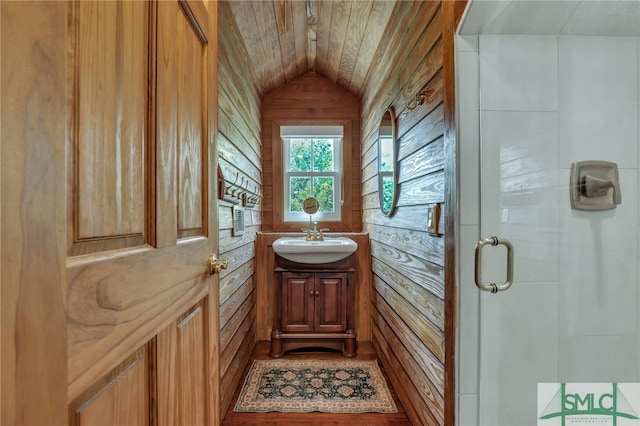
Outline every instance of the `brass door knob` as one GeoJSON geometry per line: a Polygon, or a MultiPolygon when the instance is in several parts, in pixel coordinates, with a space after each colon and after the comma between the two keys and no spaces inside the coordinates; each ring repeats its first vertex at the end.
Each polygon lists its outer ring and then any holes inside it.
{"type": "Polygon", "coordinates": [[[228,266],[228,261],[223,259],[218,259],[215,253],[212,253],[208,260],[210,274],[212,275],[221,271],[221,269],[226,269],[228,266]]]}

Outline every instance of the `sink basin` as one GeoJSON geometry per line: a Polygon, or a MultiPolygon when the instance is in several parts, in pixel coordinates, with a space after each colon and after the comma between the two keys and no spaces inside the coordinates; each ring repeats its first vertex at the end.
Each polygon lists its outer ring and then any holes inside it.
{"type": "Polygon", "coordinates": [[[282,237],[273,242],[273,248],[276,253],[285,259],[300,263],[315,264],[329,263],[344,259],[356,251],[357,247],[357,243],[349,238],[343,237],[327,238],[323,241],[307,241],[306,238],[282,237]]]}

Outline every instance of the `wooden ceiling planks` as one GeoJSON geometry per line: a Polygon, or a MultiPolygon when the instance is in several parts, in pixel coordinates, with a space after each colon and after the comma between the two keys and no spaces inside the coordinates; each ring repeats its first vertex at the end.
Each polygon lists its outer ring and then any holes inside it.
{"type": "MultiPolygon", "coordinates": [[[[251,3],[257,26],[257,30],[264,49],[267,63],[275,88],[283,85],[286,81],[285,71],[282,52],[278,33],[273,1],[265,1],[253,0],[251,3]]],[[[253,52],[248,50],[251,57],[253,52]]]]}
{"type": "MultiPolygon", "coordinates": [[[[261,41],[260,34],[257,30],[257,25],[252,6],[250,2],[246,1],[234,1],[228,3],[233,13],[236,24],[244,41],[246,49],[249,54],[257,80],[255,83],[258,88],[258,92],[261,94],[273,88],[274,84],[271,77],[271,71],[268,66],[265,51],[261,41]]],[[[221,27],[221,31],[227,31],[229,30],[221,27]]]]}
{"type": "Polygon", "coordinates": [[[353,3],[351,11],[349,23],[344,41],[344,45],[337,72],[337,82],[341,87],[349,88],[350,81],[359,55],[362,43],[367,27],[373,2],[361,2],[353,3]]]}
{"type": "Polygon", "coordinates": [[[361,95],[363,92],[363,84],[370,68],[382,37],[395,7],[395,1],[374,1],[372,6],[365,32],[366,36],[363,40],[359,52],[359,56],[350,79],[349,87],[350,91],[361,95]]]}
{"type": "Polygon", "coordinates": [[[314,71],[361,97],[363,86],[383,34],[396,6],[396,0],[254,0],[250,1],[228,1],[250,57],[256,78],[255,84],[260,95],[270,92],[306,72],[314,71]]]}
{"type": "Polygon", "coordinates": [[[299,75],[297,64],[294,26],[293,19],[293,6],[292,2],[284,0],[274,0],[273,7],[277,32],[285,76],[285,80],[289,81],[299,75]]]}
{"type": "Polygon", "coordinates": [[[295,57],[297,76],[308,71],[307,63],[308,50],[307,34],[308,30],[307,23],[306,6],[304,1],[293,1],[291,9],[293,26],[294,38],[295,57]]]}
{"type": "Polygon", "coordinates": [[[315,71],[324,76],[327,76],[327,71],[326,66],[327,62],[327,57],[329,50],[329,44],[331,32],[333,2],[329,1],[318,2],[317,13],[316,49],[316,58],[314,68],[315,71]]]}
{"type": "Polygon", "coordinates": [[[335,2],[333,7],[332,14],[331,27],[329,41],[329,49],[327,53],[326,72],[325,76],[334,83],[336,83],[338,74],[339,67],[344,50],[347,31],[347,27],[349,26],[352,6],[352,2],[335,2]]]}

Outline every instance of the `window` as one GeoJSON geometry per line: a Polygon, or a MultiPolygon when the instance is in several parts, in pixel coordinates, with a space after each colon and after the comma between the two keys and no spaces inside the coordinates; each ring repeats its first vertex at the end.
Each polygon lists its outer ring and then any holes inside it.
{"type": "Polygon", "coordinates": [[[342,135],[336,135],[335,126],[324,126],[320,131],[318,127],[300,126],[283,126],[283,132],[284,206],[284,221],[306,221],[310,217],[302,210],[302,202],[308,197],[318,198],[320,209],[314,216],[314,220],[337,221],[341,220],[342,192],[342,178],[341,174],[342,166],[342,135]],[[301,130],[306,130],[306,136],[301,130]],[[291,130],[298,127],[303,129],[291,130]]]}

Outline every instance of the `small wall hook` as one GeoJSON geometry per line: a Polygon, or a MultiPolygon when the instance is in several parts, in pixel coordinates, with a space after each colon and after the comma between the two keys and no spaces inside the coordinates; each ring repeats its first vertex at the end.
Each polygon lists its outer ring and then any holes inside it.
{"type": "Polygon", "coordinates": [[[416,94],[413,100],[413,104],[409,103],[411,102],[406,102],[405,105],[407,109],[412,111],[413,110],[419,105],[419,99],[418,101],[419,95],[420,94],[416,94]]]}
{"type": "Polygon", "coordinates": [[[433,89],[423,89],[418,92],[414,95],[413,103],[407,102],[405,104],[406,108],[411,111],[422,105],[426,102],[429,97],[433,95],[433,89]]]}
{"type": "Polygon", "coordinates": [[[426,98],[426,92],[420,92],[415,95],[415,96],[413,100],[413,104],[408,103],[404,103],[408,110],[413,110],[417,108],[418,106],[423,105],[426,98]]]}

